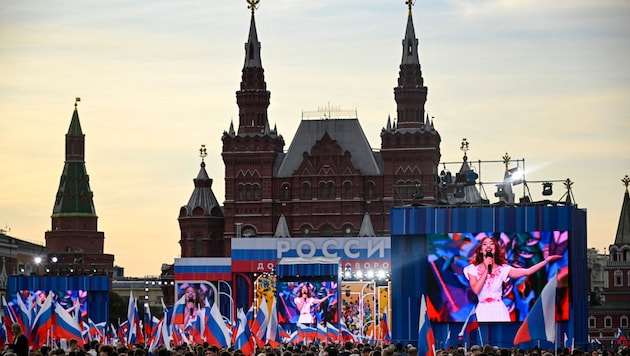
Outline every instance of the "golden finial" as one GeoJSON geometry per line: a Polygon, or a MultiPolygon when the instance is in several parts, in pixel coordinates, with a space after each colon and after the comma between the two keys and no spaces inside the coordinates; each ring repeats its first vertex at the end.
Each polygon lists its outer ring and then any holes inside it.
{"type": "Polygon", "coordinates": [[[506,153],[502,158],[505,165],[506,171],[508,170],[508,166],[511,159],[511,157],[506,151],[506,153]]]}
{"type": "Polygon", "coordinates": [[[206,146],[205,144],[202,144],[200,149],[199,150],[199,155],[202,159],[202,163],[204,162],[204,158],[207,157],[207,153],[206,146]]]}
{"type": "Polygon", "coordinates": [[[406,4],[408,5],[409,14],[411,17],[412,11],[412,7],[415,3],[415,0],[406,0],[405,3],[406,4]]]}
{"type": "Polygon", "coordinates": [[[626,190],[627,193],[628,191],[628,187],[630,183],[630,177],[628,175],[624,175],[626,176],[622,179],[621,180],[625,186],[626,190]]]}
{"type": "Polygon", "coordinates": [[[248,9],[250,9],[253,15],[256,9],[258,9],[259,4],[260,0],[246,0],[246,1],[248,4],[248,9]]]}
{"type": "Polygon", "coordinates": [[[75,100],[75,105],[74,103],[75,109],[76,110],[78,105],[77,103],[81,101],[80,97],[76,97],[75,100]]]}

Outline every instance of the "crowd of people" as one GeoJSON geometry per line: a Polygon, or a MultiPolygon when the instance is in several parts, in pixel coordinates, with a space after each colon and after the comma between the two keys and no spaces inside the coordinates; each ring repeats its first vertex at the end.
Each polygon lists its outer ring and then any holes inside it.
{"type": "MultiPolygon", "coordinates": [[[[45,346],[37,350],[28,350],[27,340],[22,336],[19,325],[11,328],[16,340],[13,344],[7,344],[2,356],[175,356],[245,356],[241,350],[232,348],[222,348],[206,343],[194,345],[183,344],[175,346],[170,349],[161,346],[150,352],[144,344],[136,344],[129,348],[119,341],[116,345],[98,343],[96,340],[85,344],[81,347],[76,339],[72,339],[63,347],[52,348],[45,346]]],[[[375,345],[349,342],[341,343],[318,343],[300,344],[286,343],[274,348],[268,345],[255,351],[256,356],[421,356],[417,348],[411,344],[405,346],[401,343],[379,343],[375,345]]],[[[474,345],[468,349],[460,345],[455,347],[450,346],[445,349],[435,350],[435,356],[630,356],[630,348],[622,346],[615,349],[583,350],[576,348],[572,350],[565,348],[554,350],[535,347],[531,349],[513,348],[501,348],[489,345],[482,346],[474,345]]]]}

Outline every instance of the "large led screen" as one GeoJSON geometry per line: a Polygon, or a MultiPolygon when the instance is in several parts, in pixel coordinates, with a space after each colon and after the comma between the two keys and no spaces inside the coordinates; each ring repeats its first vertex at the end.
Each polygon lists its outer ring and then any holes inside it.
{"type": "Polygon", "coordinates": [[[199,310],[205,307],[206,299],[211,307],[215,301],[215,287],[209,282],[185,282],[177,284],[177,298],[178,302],[183,296],[184,300],[184,324],[187,325],[196,321],[198,316],[199,310]]]}
{"type": "Polygon", "coordinates": [[[427,235],[427,255],[429,267],[428,279],[429,318],[434,322],[464,322],[474,307],[479,322],[523,322],[548,280],[556,273],[558,280],[556,317],[559,322],[569,320],[569,290],[568,251],[569,235],[567,231],[534,231],[518,233],[456,233],[427,235]]]}
{"type": "Polygon", "coordinates": [[[81,320],[87,321],[88,304],[87,291],[83,290],[54,290],[50,291],[38,290],[23,290],[15,294],[8,302],[9,307],[16,311],[20,310],[17,297],[21,299],[21,303],[28,309],[33,310],[37,310],[50,294],[52,294],[53,305],[59,304],[67,311],[75,316],[78,311],[80,314],[81,320]]]}
{"type": "Polygon", "coordinates": [[[278,301],[278,323],[293,324],[299,323],[309,325],[316,323],[327,322],[334,324],[338,323],[338,285],[336,281],[279,281],[277,285],[278,301]]]}

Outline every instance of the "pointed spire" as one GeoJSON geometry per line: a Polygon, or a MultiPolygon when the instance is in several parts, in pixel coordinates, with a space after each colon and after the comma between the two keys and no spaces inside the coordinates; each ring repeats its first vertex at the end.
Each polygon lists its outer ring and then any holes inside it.
{"type": "Polygon", "coordinates": [[[259,0],[247,0],[248,7],[252,12],[248,40],[245,44],[245,59],[241,77],[240,90],[236,93],[239,110],[239,119],[238,134],[260,134],[264,132],[268,123],[268,115],[267,111],[270,101],[270,92],[267,90],[264,75],[264,70],[261,63],[261,45],[258,40],[254,16],[254,12],[257,8],[259,0]]]}
{"type": "Polygon", "coordinates": [[[391,132],[392,128],[391,121],[391,117],[388,113],[388,117],[386,126],[386,130],[387,132],[391,132]]]}
{"type": "Polygon", "coordinates": [[[245,59],[244,68],[262,68],[260,52],[261,45],[258,40],[254,14],[260,0],[247,0],[248,7],[251,11],[251,15],[250,28],[249,32],[248,41],[245,45],[246,56],[245,59]]]}
{"type": "Polygon", "coordinates": [[[291,237],[286,219],[284,215],[281,215],[279,219],[278,223],[276,227],[276,230],[273,237],[278,238],[289,238],[291,237]]]}
{"type": "Polygon", "coordinates": [[[415,35],[415,31],[413,23],[412,11],[413,1],[407,0],[408,9],[409,7],[407,24],[405,33],[405,37],[403,40],[403,52],[401,64],[419,64],[418,49],[418,40],[415,35]]]}
{"type": "Polygon", "coordinates": [[[615,239],[615,245],[621,246],[622,245],[630,245],[630,195],[628,189],[629,184],[630,186],[630,177],[626,174],[625,177],[621,180],[625,187],[624,199],[623,200],[621,212],[615,239]]]}
{"type": "Polygon", "coordinates": [[[234,120],[231,120],[229,129],[228,133],[230,136],[234,136],[235,134],[234,126],[233,121],[234,120]]]}
{"type": "Polygon", "coordinates": [[[93,194],[89,185],[89,177],[86,170],[84,153],[85,151],[85,136],[82,132],[77,109],[77,104],[81,99],[76,97],[75,106],[68,132],[65,137],[65,162],[53,209],[53,217],[61,216],[67,214],[84,214],[84,216],[96,216],[93,200],[93,194]]]}
{"type": "Polygon", "coordinates": [[[371,221],[370,215],[366,212],[364,215],[360,229],[358,236],[361,237],[374,237],[376,236],[371,221]]]}
{"type": "Polygon", "coordinates": [[[202,208],[204,217],[213,215],[218,216],[223,216],[220,211],[218,202],[212,190],[212,185],[213,181],[209,176],[205,168],[205,158],[207,155],[206,145],[201,145],[199,152],[199,156],[201,159],[200,169],[197,176],[193,181],[195,187],[191,196],[188,202],[185,206],[187,215],[192,217],[193,213],[193,210],[197,208],[202,208]]]}
{"type": "Polygon", "coordinates": [[[269,123],[267,120],[265,123],[264,133],[265,135],[269,135],[271,131],[270,128],[269,123]]]}
{"type": "Polygon", "coordinates": [[[425,110],[424,108],[427,98],[428,89],[424,84],[418,52],[418,39],[416,38],[411,10],[414,1],[409,0],[405,1],[409,8],[409,11],[404,39],[402,41],[402,56],[398,80],[398,86],[394,88],[394,94],[397,105],[398,130],[407,129],[417,131],[421,130],[424,123],[425,110]]]}
{"type": "Polygon", "coordinates": [[[75,100],[75,102],[74,106],[75,106],[73,114],[67,135],[78,136],[83,136],[83,135],[79,119],[77,105],[78,107],[78,102],[80,102],[80,98],[78,96],[75,100]]]}

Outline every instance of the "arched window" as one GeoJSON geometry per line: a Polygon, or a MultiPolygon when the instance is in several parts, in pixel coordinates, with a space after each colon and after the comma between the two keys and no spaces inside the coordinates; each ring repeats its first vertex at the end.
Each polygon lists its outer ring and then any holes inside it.
{"type": "Polygon", "coordinates": [[[611,328],[612,326],[612,317],[607,315],[604,319],[604,328],[611,328]]]}
{"type": "Polygon", "coordinates": [[[260,200],[260,186],[256,184],[257,185],[253,185],[253,200],[257,201],[260,200]]]}
{"type": "Polygon", "coordinates": [[[242,228],[242,232],[241,233],[243,238],[249,238],[256,237],[256,232],[253,226],[247,226],[242,228]]]}
{"type": "Polygon", "coordinates": [[[620,318],[620,327],[623,328],[628,328],[628,316],[624,315],[623,314],[620,318]]]}
{"type": "Polygon", "coordinates": [[[250,201],[252,197],[252,186],[248,184],[245,188],[245,200],[250,201]]]}
{"type": "Polygon", "coordinates": [[[301,186],[301,199],[304,200],[309,200],[311,199],[310,188],[310,184],[307,182],[303,182],[301,186]]]}
{"type": "Polygon", "coordinates": [[[373,200],[374,198],[375,190],[375,186],[373,182],[368,182],[366,186],[366,192],[365,197],[366,195],[366,200],[373,200]]]}
{"type": "Polygon", "coordinates": [[[620,270],[615,270],[614,273],[614,286],[617,287],[619,286],[623,286],[623,272],[620,270]]]}
{"type": "Polygon", "coordinates": [[[327,193],[328,199],[335,199],[336,196],[335,191],[335,187],[334,183],[330,182],[327,184],[328,190],[328,195],[327,193]]]}
{"type": "Polygon", "coordinates": [[[596,317],[592,316],[589,316],[588,321],[588,327],[591,328],[596,328],[596,317]]]}
{"type": "Polygon", "coordinates": [[[245,197],[244,192],[244,188],[242,184],[239,184],[238,187],[238,199],[239,201],[243,201],[245,197]]]}
{"type": "Polygon", "coordinates": [[[290,187],[288,183],[286,183],[281,186],[282,191],[282,200],[288,201],[289,199],[290,201],[290,187]]]}
{"type": "Polygon", "coordinates": [[[333,199],[335,198],[335,188],[334,183],[330,182],[320,182],[319,187],[319,198],[320,200],[333,199]]]}
{"type": "Polygon", "coordinates": [[[322,182],[320,182],[319,187],[319,192],[318,199],[323,200],[323,199],[327,199],[327,190],[326,183],[322,182]]]}
{"type": "Polygon", "coordinates": [[[344,193],[343,194],[343,198],[346,199],[352,199],[352,183],[350,182],[344,182],[343,189],[344,193]]]}
{"type": "Polygon", "coordinates": [[[325,224],[320,230],[320,237],[329,237],[333,236],[334,229],[333,228],[331,225],[325,224]]]}

